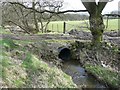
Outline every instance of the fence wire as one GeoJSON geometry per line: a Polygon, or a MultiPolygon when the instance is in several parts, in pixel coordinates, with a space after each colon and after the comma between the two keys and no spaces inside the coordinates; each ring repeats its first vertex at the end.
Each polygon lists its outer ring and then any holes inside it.
{"type": "MultiPolygon", "coordinates": [[[[65,27],[65,31],[68,32],[74,29],[86,31],[90,31],[89,20],[81,20],[79,21],[65,21],[65,25],[66,25],[65,27]]],[[[104,18],[105,31],[109,31],[118,30],[119,28],[119,23],[120,19],[112,19],[108,18],[110,19],[107,18],[105,20],[104,18]]],[[[52,22],[49,24],[47,29],[53,32],[55,32],[62,33],[64,29],[64,21],[55,21],[57,22],[52,22]]]]}

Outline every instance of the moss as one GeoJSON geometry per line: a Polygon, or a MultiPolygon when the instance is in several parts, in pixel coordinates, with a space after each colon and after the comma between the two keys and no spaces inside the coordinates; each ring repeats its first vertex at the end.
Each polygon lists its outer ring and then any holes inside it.
{"type": "Polygon", "coordinates": [[[112,87],[119,87],[120,85],[120,76],[117,72],[104,68],[100,66],[95,66],[90,64],[86,64],[85,66],[86,70],[94,75],[105,82],[106,82],[110,85],[112,85],[112,87]]]}

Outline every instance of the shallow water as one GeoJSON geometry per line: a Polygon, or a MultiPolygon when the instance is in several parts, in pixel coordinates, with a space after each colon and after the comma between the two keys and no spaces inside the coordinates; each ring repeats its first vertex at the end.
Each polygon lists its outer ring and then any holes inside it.
{"type": "Polygon", "coordinates": [[[88,72],[85,72],[84,68],[81,67],[79,62],[75,61],[70,61],[68,62],[64,62],[62,69],[64,72],[72,77],[74,83],[79,87],[95,88],[105,88],[105,85],[104,85],[100,83],[92,76],[88,74],[86,73],[88,72]]]}

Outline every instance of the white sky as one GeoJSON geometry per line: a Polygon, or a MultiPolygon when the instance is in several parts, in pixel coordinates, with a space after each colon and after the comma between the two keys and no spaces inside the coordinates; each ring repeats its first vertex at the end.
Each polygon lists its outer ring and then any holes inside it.
{"type": "MultiPolygon", "coordinates": [[[[65,5],[64,8],[65,10],[68,10],[68,9],[73,9],[73,10],[82,10],[82,9],[84,10],[85,8],[81,2],[81,0],[64,0],[65,5]]],[[[114,1],[110,2],[106,5],[106,7],[104,8],[103,13],[110,13],[111,11],[118,10],[118,2],[120,2],[120,0],[114,0],[114,1]]],[[[98,0],[97,1],[98,1],[98,0]]],[[[119,3],[120,4],[120,3],[119,3]]]]}
{"type": "MultiPolygon", "coordinates": [[[[63,0],[64,1],[64,7],[62,8],[62,10],[85,10],[85,8],[81,2],[81,0],[63,0]]],[[[110,13],[111,11],[118,10],[118,3],[119,3],[119,6],[120,6],[120,0],[113,0],[112,2],[109,2],[104,9],[104,8],[103,13],[110,13]]],[[[16,0],[0,0],[0,1],[16,1],[16,0]]],[[[32,0],[21,0],[21,1],[32,1],[32,0]]],[[[96,1],[99,1],[99,0],[96,0],[96,1]]],[[[59,0],[58,0],[59,1],[59,0]]],[[[119,8],[120,8],[120,7],[119,8]]]]}

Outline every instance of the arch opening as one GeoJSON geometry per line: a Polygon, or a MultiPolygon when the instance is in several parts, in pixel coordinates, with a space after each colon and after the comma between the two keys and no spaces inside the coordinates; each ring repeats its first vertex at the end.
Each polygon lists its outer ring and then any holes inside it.
{"type": "Polygon", "coordinates": [[[59,49],[59,53],[58,57],[64,61],[67,61],[71,59],[71,52],[69,48],[64,47],[64,48],[59,49]]]}

